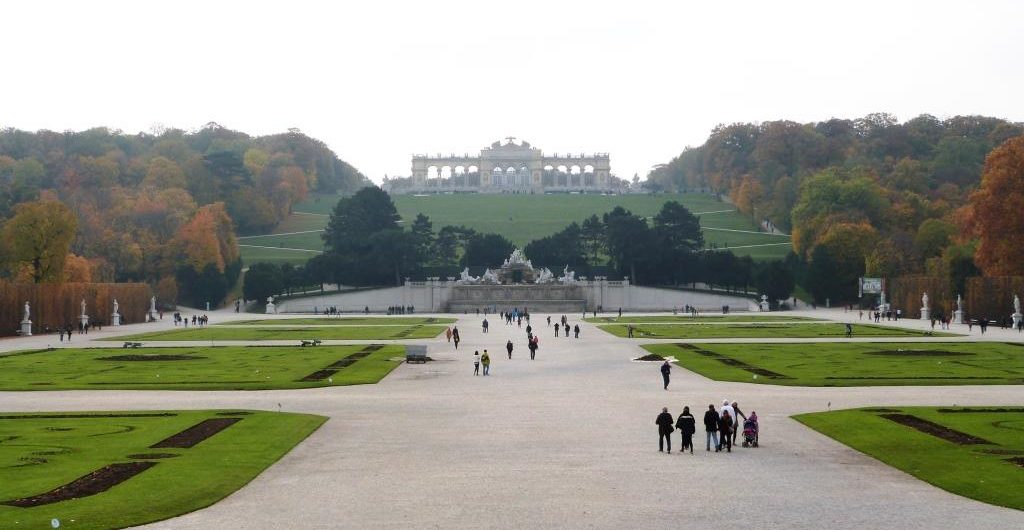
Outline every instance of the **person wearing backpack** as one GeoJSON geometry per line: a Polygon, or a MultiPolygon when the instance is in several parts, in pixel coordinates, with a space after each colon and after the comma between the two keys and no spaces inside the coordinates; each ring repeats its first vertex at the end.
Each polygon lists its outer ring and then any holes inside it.
{"type": "Polygon", "coordinates": [[[671,434],[673,431],[673,420],[672,415],[668,412],[667,407],[663,407],[662,411],[657,417],[655,422],[659,430],[659,452],[663,452],[663,445],[669,455],[671,452],[671,434]]]}
{"type": "Polygon", "coordinates": [[[692,437],[695,432],[695,419],[691,414],[688,406],[684,406],[683,412],[679,416],[676,422],[676,427],[681,433],[681,448],[680,453],[683,453],[689,447],[691,454],[693,454],[693,446],[692,437]]]}

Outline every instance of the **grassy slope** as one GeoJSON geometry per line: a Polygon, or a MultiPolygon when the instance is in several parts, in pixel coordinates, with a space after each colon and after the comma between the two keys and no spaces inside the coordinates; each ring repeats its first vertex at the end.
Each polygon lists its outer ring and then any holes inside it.
{"type": "Polygon", "coordinates": [[[141,334],[114,337],[108,340],[157,341],[260,340],[305,340],[310,339],[333,340],[417,339],[436,337],[447,328],[443,325],[421,325],[403,326],[399,325],[363,326],[335,326],[289,328],[285,327],[264,328],[256,327],[232,327],[181,328],[141,334]]]}
{"type": "MultiPolygon", "coordinates": [[[[845,325],[841,323],[788,323],[784,322],[774,323],[764,323],[727,325],[695,323],[689,324],[682,323],[674,324],[634,324],[634,338],[666,338],[670,339],[703,338],[803,338],[826,337],[845,337],[845,325]]],[[[871,336],[888,337],[923,336],[920,331],[871,325],[853,324],[853,337],[871,336]]],[[[624,324],[598,325],[600,329],[620,337],[626,337],[628,333],[628,326],[624,324]]],[[[942,334],[937,332],[934,336],[954,336],[954,334],[942,334]]]]}
{"type": "MultiPolygon", "coordinates": [[[[607,196],[558,194],[554,195],[434,195],[426,197],[407,195],[394,196],[394,201],[405,223],[409,223],[419,213],[428,214],[436,230],[446,225],[463,225],[484,232],[495,232],[503,235],[519,245],[557,232],[572,222],[580,223],[592,214],[600,215],[620,205],[643,217],[653,217],[665,201],[677,200],[701,217],[702,226],[727,230],[705,230],[704,236],[709,245],[724,247],[788,242],[789,238],[771,234],[734,232],[728,230],[756,231],[757,227],[749,218],[736,212],[730,204],[717,201],[713,196],[700,194],[607,196]]],[[[318,229],[326,225],[327,217],[338,200],[337,196],[315,196],[295,207],[296,214],[285,220],[274,232],[280,234],[318,229]]],[[[240,244],[315,250],[323,249],[319,232],[287,235],[267,235],[240,239],[240,244]]],[[[245,263],[268,260],[302,262],[316,254],[296,251],[242,247],[245,263]]],[[[757,259],[779,259],[790,249],[786,244],[735,250],[740,255],[750,255],[757,259]]]]}
{"type": "Polygon", "coordinates": [[[1024,469],[1006,460],[1012,456],[1024,456],[1024,438],[1020,434],[1024,427],[1024,407],[1012,412],[980,413],[943,413],[934,408],[920,407],[900,407],[899,410],[959,431],[978,436],[999,445],[958,445],[885,419],[869,409],[858,409],[798,415],[795,419],[838,441],[952,493],[989,503],[1024,510],[1024,469]],[[985,451],[995,449],[1014,453],[1010,455],[993,455],[985,451]]]}
{"type": "Polygon", "coordinates": [[[783,375],[789,379],[773,379],[763,376],[755,378],[751,371],[724,363],[713,357],[673,344],[645,345],[645,350],[665,356],[674,356],[682,367],[715,380],[799,386],[951,385],[974,384],[1024,384],[1024,347],[1015,344],[987,343],[875,343],[699,344],[694,347],[783,375]],[[869,353],[900,350],[943,351],[959,355],[878,355],[869,353]]]}
{"type": "Polygon", "coordinates": [[[698,323],[707,322],[711,323],[726,322],[784,322],[817,321],[813,318],[782,315],[765,315],[757,313],[750,314],[716,315],[703,315],[695,318],[681,315],[667,315],[608,317],[586,318],[586,322],[599,324],[630,323],[698,323]]]}
{"type": "Polygon", "coordinates": [[[318,317],[316,318],[263,319],[240,321],[234,321],[224,324],[214,324],[218,326],[227,325],[233,326],[242,325],[251,325],[255,326],[266,325],[320,325],[324,326],[357,325],[390,325],[445,324],[455,323],[456,319],[452,318],[417,317],[318,317]]]}
{"type": "Polygon", "coordinates": [[[131,389],[188,390],[248,390],[304,388],[376,383],[401,363],[390,359],[404,356],[405,351],[403,346],[387,346],[335,374],[332,381],[302,382],[298,380],[362,349],[363,345],[342,346],[297,347],[197,347],[125,349],[117,348],[59,349],[11,354],[0,357],[0,390],[131,389]],[[112,361],[98,358],[128,354],[135,355],[171,354],[197,356],[203,359],[167,361],[112,361]]]}
{"type": "Polygon", "coordinates": [[[63,527],[81,529],[120,528],[168,518],[208,506],[237,490],[279,459],[327,420],[321,416],[257,411],[210,438],[189,449],[147,449],[150,445],[208,418],[216,417],[217,411],[178,411],[174,417],[144,418],[0,419],[0,426],[0,473],[0,500],[10,500],[43,493],[111,463],[130,462],[128,455],[142,453],[175,453],[181,456],[157,460],[157,465],[100,494],[32,508],[22,508],[0,505],[0,528],[50,528],[50,518],[60,518],[63,527]],[[45,462],[25,466],[33,458],[43,458],[45,462]]]}

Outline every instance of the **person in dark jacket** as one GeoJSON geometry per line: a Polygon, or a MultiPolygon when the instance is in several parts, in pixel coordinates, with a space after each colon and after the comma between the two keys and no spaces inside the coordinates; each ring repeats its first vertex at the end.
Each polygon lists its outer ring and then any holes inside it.
{"type": "Polygon", "coordinates": [[[666,391],[670,381],[670,372],[671,370],[669,361],[666,359],[660,369],[663,376],[664,388],[666,391]]]}
{"type": "Polygon", "coordinates": [[[732,416],[730,415],[728,411],[724,411],[720,417],[719,426],[721,446],[726,448],[728,452],[731,452],[732,443],[730,436],[734,429],[733,420],[732,416]]]}
{"type": "Polygon", "coordinates": [[[718,414],[715,409],[714,405],[712,404],[705,413],[703,421],[706,429],[706,450],[710,452],[711,443],[713,440],[717,453],[720,449],[717,433],[720,419],[718,414]]]}
{"type": "Polygon", "coordinates": [[[506,348],[508,355],[508,359],[511,360],[512,356],[513,349],[514,347],[512,341],[509,339],[506,344],[506,348]]]}
{"type": "Polygon", "coordinates": [[[673,430],[673,419],[666,406],[657,417],[656,422],[659,432],[659,452],[663,451],[663,445],[667,452],[671,454],[671,438],[670,436],[673,430]]]}
{"type": "Polygon", "coordinates": [[[688,406],[684,406],[683,412],[678,418],[675,426],[681,433],[681,448],[680,453],[684,452],[688,447],[692,455],[693,449],[692,437],[695,432],[695,419],[690,412],[688,406]]]}

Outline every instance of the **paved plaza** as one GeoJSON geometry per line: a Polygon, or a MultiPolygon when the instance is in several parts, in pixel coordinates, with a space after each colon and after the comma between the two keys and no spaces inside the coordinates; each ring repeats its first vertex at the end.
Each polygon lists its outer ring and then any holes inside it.
{"type": "MultiPolygon", "coordinates": [[[[951,494],[857,452],[788,418],[794,414],[874,405],[1024,405],[1024,388],[1017,386],[803,388],[712,381],[676,366],[668,392],[663,390],[658,363],[630,362],[645,353],[639,345],[656,341],[616,338],[570,316],[582,328],[581,339],[555,337],[540,314],[531,319],[541,341],[536,361],[530,361],[523,328],[508,326],[491,316],[491,333],[480,333],[480,317],[471,314],[457,321],[463,340],[457,352],[443,335],[429,340],[388,341],[427,345],[432,363],[400,366],[377,385],[279,391],[198,392],[124,391],[0,392],[4,412],[82,410],[248,408],[315,413],[331,417],[324,426],[249,484],[210,508],[145,527],[185,529],[236,528],[713,528],[1024,528],[1024,512],[990,505],[951,494]],[[738,401],[745,412],[757,411],[761,424],[761,447],[718,454],[704,451],[702,426],[698,425],[696,454],[658,453],[655,417],[664,405],[676,417],[687,404],[698,419],[709,403],[719,406],[724,398],[738,401]],[[487,348],[492,356],[491,377],[473,377],[472,353],[487,348]],[[503,346],[511,337],[517,348],[508,361],[503,346]]],[[[1,340],[1,351],[57,345],[55,336],[1,340]]],[[[89,339],[172,327],[168,317],[162,323],[105,329],[89,339]]],[[[922,340],[1022,340],[1016,332],[992,329],[982,338],[976,329],[969,337],[922,340]]],[[[856,313],[821,310],[792,314],[858,322],[856,313]]],[[[211,323],[254,317],[211,311],[211,323]]],[[[75,334],[72,347],[105,345],[75,334]]],[[[925,322],[905,320],[895,325],[924,329],[925,322]]],[[[678,449],[679,434],[673,434],[673,450],[678,449]]]]}

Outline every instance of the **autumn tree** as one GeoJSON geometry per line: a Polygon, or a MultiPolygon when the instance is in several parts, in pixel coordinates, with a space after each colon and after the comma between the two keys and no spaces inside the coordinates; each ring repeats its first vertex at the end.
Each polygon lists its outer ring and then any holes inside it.
{"type": "Polygon", "coordinates": [[[1024,233],[1024,146],[1024,135],[1008,140],[989,154],[985,161],[980,188],[971,194],[964,228],[967,235],[979,239],[974,261],[987,276],[1024,276],[1024,247],[1018,238],[1024,233]]]}
{"type": "Polygon", "coordinates": [[[34,283],[62,281],[64,265],[77,228],[77,220],[73,212],[63,203],[56,201],[36,201],[17,205],[14,216],[4,224],[2,235],[10,255],[8,259],[17,267],[24,265],[31,267],[31,278],[34,283]]]}

